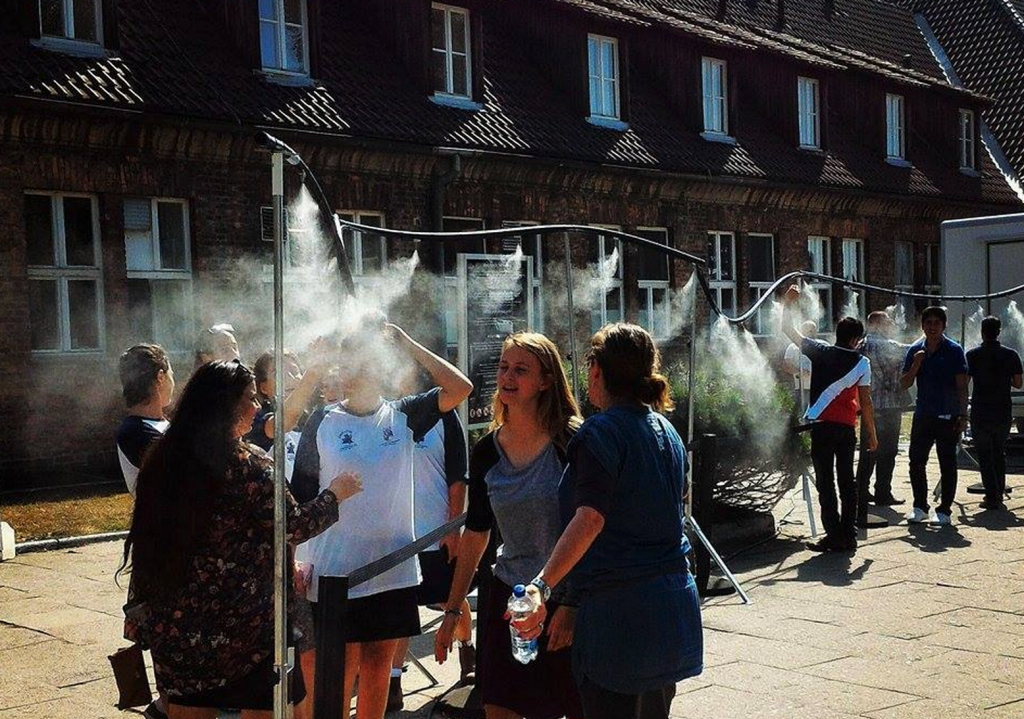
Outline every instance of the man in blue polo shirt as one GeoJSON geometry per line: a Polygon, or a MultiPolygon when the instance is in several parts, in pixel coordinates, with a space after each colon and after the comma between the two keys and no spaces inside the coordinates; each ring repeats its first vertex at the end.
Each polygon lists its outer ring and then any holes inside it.
{"type": "Polygon", "coordinates": [[[903,390],[917,383],[917,396],[909,450],[911,484],[914,498],[914,507],[906,516],[909,523],[921,523],[928,519],[928,486],[926,466],[931,449],[935,444],[940,466],[941,482],[941,503],[936,509],[934,523],[941,525],[949,525],[957,487],[957,447],[967,422],[967,362],[963,348],[944,334],[947,323],[945,309],[931,305],[922,312],[921,322],[924,338],[910,346],[905,357],[900,385],[903,390]]]}

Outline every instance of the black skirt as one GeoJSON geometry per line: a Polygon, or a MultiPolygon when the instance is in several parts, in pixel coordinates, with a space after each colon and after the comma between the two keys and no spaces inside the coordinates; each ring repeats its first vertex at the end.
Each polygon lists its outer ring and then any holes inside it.
{"type": "MultiPolygon", "coordinates": [[[[418,636],[422,632],[417,603],[418,587],[411,587],[388,591],[364,597],[349,600],[346,624],[346,643],[360,643],[418,636]]],[[[319,604],[312,601],[314,624],[319,622],[319,604]]],[[[320,630],[317,626],[315,631],[319,636],[320,630]]]]}
{"type": "MultiPolygon", "coordinates": [[[[252,671],[244,676],[218,688],[180,697],[169,697],[169,703],[188,707],[219,708],[228,707],[236,709],[255,710],[271,710],[273,706],[273,695],[277,680],[273,656],[264,660],[252,671]]],[[[292,703],[297,704],[305,698],[306,690],[301,668],[297,663],[290,673],[291,680],[289,697],[292,703]]]]}
{"type": "MultiPolygon", "coordinates": [[[[478,656],[478,686],[483,704],[490,704],[506,708],[528,719],[556,719],[560,717],[583,717],[581,701],[571,667],[571,647],[555,652],[546,651],[547,635],[540,636],[538,657],[524,666],[512,656],[509,622],[503,618],[512,592],[511,587],[494,578],[490,588],[483,628],[485,635],[480,641],[480,652],[478,656]]],[[[547,605],[548,617],[552,616],[558,605],[549,601],[547,605]]]]}

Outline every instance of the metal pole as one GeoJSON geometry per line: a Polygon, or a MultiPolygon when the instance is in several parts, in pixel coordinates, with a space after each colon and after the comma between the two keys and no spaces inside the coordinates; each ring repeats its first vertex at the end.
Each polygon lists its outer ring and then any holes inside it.
{"type": "Polygon", "coordinates": [[[284,412],[284,351],[283,284],[285,221],[284,202],[284,154],[277,150],[272,157],[272,184],[274,227],[274,301],[275,410],[276,416],[273,452],[274,506],[274,660],[278,680],[274,693],[274,719],[288,719],[289,715],[286,575],[287,547],[286,543],[285,465],[284,437],[286,429],[282,420],[284,412]]]}
{"type": "Polygon", "coordinates": [[[570,359],[571,361],[573,394],[578,403],[580,402],[579,383],[579,372],[578,359],[576,351],[575,322],[573,291],[573,278],[570,241],[569,234],[565,232],[564,237],[565,263],[567,291],[570,359]]]}
{"type": "Polygon", "coordinates": [[[691,316],[691,332],[688,371],[687,424],[687,441],[689,473],[690,477],[689,490],[684,506],[684,514],[686,518],[692,517],[694,497],[693,489],[695,476],[694,467],[695,463],[694,444],[695,410],[696,398],[695,399],[696,383],[695,373],[696,363],[696,350],[698,330],[698,283],[696,274],[699,270],[696,266],[692,266],[690,282],[692,287],[691,316]]]}

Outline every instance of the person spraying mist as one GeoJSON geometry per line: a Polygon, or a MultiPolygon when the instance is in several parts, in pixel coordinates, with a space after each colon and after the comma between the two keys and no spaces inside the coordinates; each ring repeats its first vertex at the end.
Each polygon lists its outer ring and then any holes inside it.
{"type": "Polygon", "coordinates": [[[858,352],[856,348],[864,334],[863,324],[855,318],[846,317],[837,322],[835,346],[805,336],[794,326],[793,305],[800,300],[801,289],[793,284],[785,294],[781,330],[812,362],[812,380],[808,406],[804,417],[811,422],[811,452],[825,536],[816,542],[807,543],[808,549],[819,552],[851,552],[856,550],[857,486],[854,473],[854,461],[858,407],[861,413],[861,429],[866,450],[873,453],[878,447],[871,394],[871,366],[869,360],[858,352]],[[839,501],[835,495],[838,485],[839,501]]]}

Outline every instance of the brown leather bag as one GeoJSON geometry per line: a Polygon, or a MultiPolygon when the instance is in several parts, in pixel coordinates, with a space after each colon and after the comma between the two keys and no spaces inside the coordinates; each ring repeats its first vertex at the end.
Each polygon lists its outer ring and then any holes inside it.
{"type": "Polygon", "coordinates": [[[108,657],[111,664],[114,676],[119,692],[119,699],[116,706],[119,710],[148,705],[153,699],[147,675],[141,647],[137,644],[132,645],[118,650],[108,657]]]}

